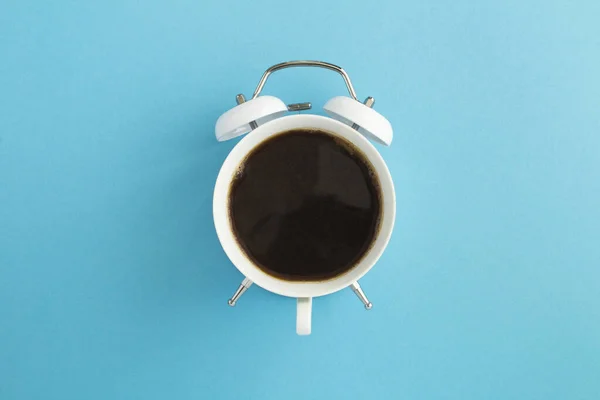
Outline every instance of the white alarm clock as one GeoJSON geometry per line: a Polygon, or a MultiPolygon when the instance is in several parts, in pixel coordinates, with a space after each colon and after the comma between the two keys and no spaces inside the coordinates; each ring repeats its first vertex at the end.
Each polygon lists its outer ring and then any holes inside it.
{"type": "Polygon", "coordinates": [[[274,65],[266,70],[249,101],[241,94],[237,95],[237,105],[220,116],[216,123],[215,132],[217,141],[223,141],[247,134],[232,150],[226,159],[219,173],[214,191],[213,206],[214,223],[219,240],[226,254],[235,266],[246,277],[228,303],[232,307],[253,283],[264,289],[280,295],[297,298],[297,334],[309,334],[311,330],[312,299],[350,287],[362,302],[367,310],[373,307],[358,282],[375,264],[388,244],[395,221],[395,195],[392,179],[386,164],[371,141],[387,146],[391,144],[393,136],[392,127],[388,120],[373,109],[374,99],[368,96],[364,102],[359,101],[347,73],[339,66],[319,61],[291,61],[274,65]],[[381,215],[377,232],[369,249],[363,257],[347,271],[335,277],[320,281],[297,281],[278,278],[267,273],[256,265],[239,244],[232,227],[229,197],[231,186],[245,160],[252,151],[272,137],[295,129],[310,129],[327,132],[353,144],[370,163],[378,179],[381,196],[381,215]],[[334,97],[325,104],[324,109],[329,117],[305,113],[290,113],[311,110],[311,103],[299,103],[287,105],[277,97],[260,95],[269,76],[274,72],[288,67],[321,67],[337,72],[344,79],[349,95],[334,97]]]}

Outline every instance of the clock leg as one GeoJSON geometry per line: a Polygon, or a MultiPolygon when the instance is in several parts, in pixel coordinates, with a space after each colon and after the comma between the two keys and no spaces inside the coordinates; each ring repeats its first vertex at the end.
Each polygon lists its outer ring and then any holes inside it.
{"type": "Polygon", "coordinates": [[[228,301],[229,306],[235,306],[235,305],[237,301],[243,294],[252,284],[252,281],[247,278],[245,278],[236,291],[232,297],[228,301]]]}
{"type": "Polygon", "coordinates": [[[364,293],[362,289],[357,280],[357,282],[355,282],[350,286],[352,290],[360,300],[363,304],[366,310],[370,310],[372,308],[372,304],[368,299],[364,293]]]}

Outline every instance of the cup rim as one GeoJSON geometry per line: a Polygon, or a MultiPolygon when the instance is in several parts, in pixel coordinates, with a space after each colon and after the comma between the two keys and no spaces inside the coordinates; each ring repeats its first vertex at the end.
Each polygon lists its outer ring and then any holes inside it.
{"type": "Polygon", "coordinates": [[[317,115],[290,115],[273,120],[255,129],[238,142],[226,158],[218,174],[213,195],[213,218],[218,238],[223,249],[234,266],[247,278],[264,289],[280,295],[291,297],[317,297],[333,293],[347,287],[361,278],[371,269],[380,257],[389,242],[395,221],[395,193],[392,178],[385,162],[374,146],[361,134],[347,125],[333,119],[317,115]],[[254,264],[248,257],[240,246],[231,228],[229,212],[229,193],[231,182],[240,164],[254,148],[269,138],[293,129],[317,129],[350,141],[370,162],[379,180],[382,198],[382,215],[378,233],[371,247],[356,265],[344,273],[323,281],[289,281],[269,275],[254,264]]]}

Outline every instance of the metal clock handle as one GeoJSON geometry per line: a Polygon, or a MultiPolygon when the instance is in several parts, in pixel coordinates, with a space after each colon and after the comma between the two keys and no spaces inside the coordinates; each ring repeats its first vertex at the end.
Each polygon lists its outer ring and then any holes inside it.
{"type": "Polygon", "coordinates": [[[252,97],[253,99],[259,96],[267,80],[272,73],[282,69],[293,67],[315,67],[322,68],[334,71],[340,74],[344,80],[350,95],[354,100],[358,100],[350,79],[348,75],[343,68],[333,64],[321,61],[303,60],[298,60],[296,61],[290,61],[276,64],[267,69],[262,76],[256,88],[252,97]]]}
{"type": "MultiPolygon", "coordinates": [[[[294,67],[313,67],[322,68],[334,71],[340,74],[344,80],[350,95],[354,100],[359,101],[349,76],[344,69],[337,65],[321,61],[307,60],[297,60],[293,61],[283,62],[269,67],[263,74],[253,94],[252,99],[257,98],[260,94],[269,77],[272,73],[282,69],[294,67]]],[[[288,104],[288,111],[299,111],[311,109],[311,105],[310,101],[305,103],[288,104]]],[[[363,102],[367,107],[372,108],[375,100],[369,96],[363,102]]],[[[352,128],[356,130],[360,128],[356,123],[352,123],[352,128]]]]}

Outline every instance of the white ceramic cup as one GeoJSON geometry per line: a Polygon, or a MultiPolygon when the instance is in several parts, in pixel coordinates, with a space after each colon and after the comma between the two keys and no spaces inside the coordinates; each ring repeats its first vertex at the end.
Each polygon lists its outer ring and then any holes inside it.
{"type": "Polygon", "coordinates": [[[395,194],[392,179],[386,164],[374,146],[361,134],[347,125],[334,119],[316,115],[289,115],[268,122],[252,131],[233,148],[221,168],[215,185],[213,204],[213,216],[217,234],[224,251],[232,262],[245,277],[264,289],[280,295],[297,298],[297,334],[310,334],[311,328],[312,298],[327,295],[345,288],[356,282],[370,270],[378,260],[388,243],[392,232],[395,218],[395,194]],[[344,273],[328,280],[314,282],[288,281],[269,275],[256,266],[240,247],[232,230],[229,211],[229,193],[231,184],[241,164],[252,150],[270,137],[288,131],[301,128],[316,129],[345,139],[358,148],[371,164],[379,180],[382,197],[382,213],[379,230],[370,249],[357,264],[344,273]]]}

